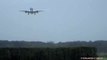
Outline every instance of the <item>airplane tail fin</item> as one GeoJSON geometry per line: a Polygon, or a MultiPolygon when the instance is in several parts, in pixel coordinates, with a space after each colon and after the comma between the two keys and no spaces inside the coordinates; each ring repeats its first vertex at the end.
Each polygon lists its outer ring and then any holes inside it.
{"type": "Polygon", "coordinates": [[[33,8],[30,8],[30,11],[33,11],[33,8]]]}

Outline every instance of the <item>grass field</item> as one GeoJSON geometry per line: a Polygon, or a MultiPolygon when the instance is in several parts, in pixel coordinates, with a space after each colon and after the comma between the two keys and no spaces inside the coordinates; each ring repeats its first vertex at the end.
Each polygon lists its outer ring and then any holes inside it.
{"type": "Polygon", "coordinates": [[[103,60],[107,60],[107,57],[103,57],[103,60]]]}
{"type": "Polygon", "coordinates": [[[107,60],[107,53],[99,53],[98,55],[99,57],[103,57],[103,59],[101,60],[107,60]]]}

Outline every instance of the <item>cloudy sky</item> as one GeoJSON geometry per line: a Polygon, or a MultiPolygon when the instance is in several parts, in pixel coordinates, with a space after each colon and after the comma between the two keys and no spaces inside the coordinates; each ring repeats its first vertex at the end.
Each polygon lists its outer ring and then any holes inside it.
{"type": "Polygon", "coordinates": [[[57,42],[60,41],[67,41],[88,40],[107,40],[107,0],[0,0],[0,40],[16,40],[37,41],[46,41],[44,42],[51,41],[57,42]],[[38,10],[42,10],[44,11],[36,15],[28,15],[23,12],[20,12],[20,10],[29,10],[31,7],[38,10]]]}

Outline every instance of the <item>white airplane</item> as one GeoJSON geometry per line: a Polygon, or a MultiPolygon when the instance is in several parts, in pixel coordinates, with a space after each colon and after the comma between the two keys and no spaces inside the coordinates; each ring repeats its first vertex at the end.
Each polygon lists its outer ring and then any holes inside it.
{"type": "Polygon", "coordinates": [[[30,10],[21,10],[21,12],[29,13],[27,14],[29,15],[30,14],[34,14],[35,15],[40,12],[42,12],[42,10],[33,10],[33,8],[30,8],[30,10]]]}

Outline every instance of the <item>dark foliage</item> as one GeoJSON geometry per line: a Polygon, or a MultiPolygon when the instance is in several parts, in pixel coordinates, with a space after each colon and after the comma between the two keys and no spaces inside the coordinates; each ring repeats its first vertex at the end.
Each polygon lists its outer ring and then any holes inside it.
{"type": "Polygon", "coordinates": [[[37,47],[35,48],[40,47],[47,48],[47,47],[51,48],[62,47],[74,47],[85,46],[92,47],[96,47],[98,51],[98,53],[107,53],[107,41],[100,40],[98,41],[91,41],[87,42],[85,41],[81,41],[67,42],[60,42],[55,44],[54,42],[50,42],[46,43],[37,41],[39,42],[33,42],[19,41],[11,41],[5,40],[1,40],[0,43],[0,48],[7,48],[5,47],[12,48],[33,48],[37,47]]]}
{"type": "Polygon", "coordinates": [[[66,48],[62,47],[64,48],[0,48],[0,60],[82,60],[79,58],[84,57],[96,57],[97,56],[96,53],[96,48],[92,47],[80,47],[70,48],[66,48]]]}

